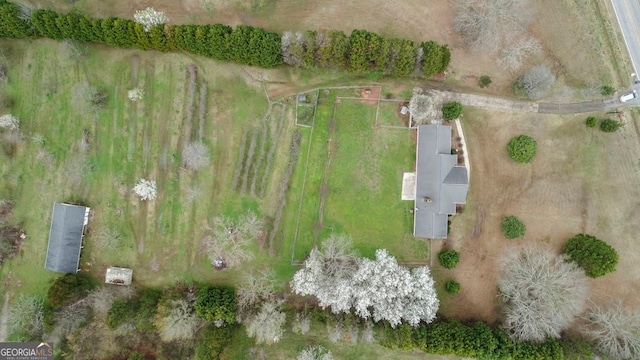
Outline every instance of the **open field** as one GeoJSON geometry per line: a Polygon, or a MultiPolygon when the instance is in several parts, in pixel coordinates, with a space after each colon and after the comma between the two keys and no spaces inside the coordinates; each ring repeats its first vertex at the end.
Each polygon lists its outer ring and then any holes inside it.
{"type": "Polygon", "coordinates": [[[300,128],[302,140],[300,165],[294,174],[292,185],[291,200],[286,211],[287,227],[283,238],[295,240],[295,248],[291,249],[293,259],[302,260],[315,244],[328,237],[332,232],[349,234],[362,255],[372,257],[376,249],[385,248],[400,260],[408,261],[426,260],[428,245],[422,241],[414,239],[412,235],[413,217],[409,212],[414,204],[400,200],[402,173],[413,171],[415,164],[415,141],[408,130],[376,128],[374,124],[377,104],[366,104],[361,100],[340,98],[360,96],[362,89],[337,90],[321,89],[315,115],[315,122],[312,128],[300,128]]]}
{"type": "MultiPolygon", "coordinates": [[[[81,267],[99,277],[109,265],[134,267],[138,281],[150,285],[168,284],[178,279],[232,281],[234,275],[215,273],[202,253],[200,241],[206,221],[214,215],[237,216],[250,208],[267,217],[274,211],[278,177],[284,167],[280,159],[288,147],[291,131],[284,104],[272,105],[271,117],[264,118],[268,105],[264,92],[246,84],[242,77],[218,66],[200,66],[194,81],[186,67],[193,60],[180,56],[161,56],[131,51],[114,51],[107,57],[102,49],[94,48],[86,59],[68,59],[55,42],[39,41],[36,46],[12,46],[11,55],[17,65],[10,67],[11,83],[1,91],[16,101],[13,112],[22,118],[22,139],[11,156],[3,153],[2,175],[5,183],[1,194],[16,201],[15,215],[19,222],[24,222],[28,238],[24,246],[24,256],[2,267],[2,274],[20,280],[24,292],[40,292],[54,275],[38,265],[35,269],[25,265],[44,262],[52,202],[57,201],[81,201],[91,206],[93,210],[81,267]],[[245,128],[261,135],[253,156],[249,171],[242,174],[245,191],[234,191],[231,186],[239,152],[237,145],[245,128]],[[201,128],[211,155],[211,165],[196,172],[183,168],[181,157],[183,145],[198,138],[201,128]],[[85,83],[105,89],[110,97],[106,108],[96,111],[75,100],[78,84],[85,83]],[[131,190],[140,177],[157,180],[158,198],[151,202],[141,202],[131,190]],[[192,81],[207,88],[209,96],[205,106],[205,122],[201,121],[198,108],[199,94],[193,96],[189,88],[192,81]],[[127,99],[127,90],[137,86],[145,90],[144,101],[133,102],[127,99]],[[189,109],[190,104],[197,104],[195,113],[189,109]]],[[[272,261],[256,244],[256,266],[272,261]]],[[[281,274],[283,279],[289,278],[294,267],[281,274]]]]}
{"type": "Polygon", "coordinates": [[[445,315],[486,320],[491,322],[496,320],[496,282],[498,270],[497,261],[506,250],[525,242],[540,242],[559,251],[566,240],[578,233],[590,233],[610,243],[620,253],[620,262],[616,272],[594,280],[590,280],[592,301],[603,304],[620,298],[629,306],[639,306],[640,273],[637,264],[640,259],[640,247],[635,240],[640,226],[634,218],[637,209],[638,187],[640,180],[640,165],[637,154],[640,150],[640,143],[632,120],[626,116],[626,125],[617,133],[604,133],[597,129],[586,128],[583,121],[588,116],[547,116],[467,109],[463,122],[472,169],[470,192],[465,210],[454,222],[448,245],[461,251],[461,263],[452,271],[443,270],[438,276],[452,275],[460,281],[463,290],[444,307],[445,315]],[[538,142],[538,153],[531,164],[518,164],[507,158],[506,145],[510,138],[520,134],[532,135],[538,142]],[[501,234],[500,225],[503,217],[516,214],[527,225],[527,231],[523,239],[508,240],[501,234]]]}

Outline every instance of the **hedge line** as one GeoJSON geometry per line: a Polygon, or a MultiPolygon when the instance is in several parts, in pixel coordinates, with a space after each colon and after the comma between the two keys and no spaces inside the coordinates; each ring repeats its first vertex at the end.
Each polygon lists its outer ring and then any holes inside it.
{"type": "MultiPolygon", "coordinates": [[[[568,340],[549,339],[541,344],[522,342],[517,342],[510,339],[505,332],[499,329],[494,329],[482,322],[474,322],[464,323],[457,320],[438,320],[429,324],[423,324],[414,329],[408,325],[404,324],[394,329],[387,327],[385,339],[381,344],[388,347],[407,349],[416,348],[430,354],[453,355],[466,358],[489,359],[522,360],[537,360],[550,359],[557,360],[571,357],[575,351],[569,343],[565,344],[568,340]],[[567,349],[570,353],[566,353],[562,349],[567,349]]],[[[588,354],[592,354],[590,349],[582,350],[588,354]]]]}
{"type": "Polygon", "coordinates": [[[428,77],[445,70],[449,63],[451,55],[447,46],[430,41],[418,45],[407,39],[387,39],[375,33],[364,30],[354,30],[348,37],[340,31],[330,31],[318,33],[311,31],[304,33],[307,39],[304,44],[295,44],[285,49],[280,35],[257,27],[242,25],[233,28],[222,24],[202,25],[156,25],[145,31],[144,27],[132,20],[112,17],[99,19],[94,19],[76,12],[61,14],[51,10],[34,10],[29,18],[23,13],[18,5],[4,0],[0,0],[0,37],[13,38],[34,38],[45,37],[57,40],[68,39],[84,42],[104,43],[116,47],[167,52],[174,51],[183,51],[219,60],[268,68],[283,65],[283,51],[292,52],[301,59],[299,66],[312,68],[317,67],[337,68],[357,73],[380,72],[394,76],[407,76],[413,74],[415,69],[421,69],[422,75],[428,77]],[[315,41],[318,36],[323,41],[315,41]]]}

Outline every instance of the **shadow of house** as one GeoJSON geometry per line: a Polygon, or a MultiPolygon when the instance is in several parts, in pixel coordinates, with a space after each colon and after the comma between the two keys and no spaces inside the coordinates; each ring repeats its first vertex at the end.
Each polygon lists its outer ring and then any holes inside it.
{"type": "Polygon", "coordinates": [[[466,203],[469,182],[466,166],[457,166],[457,155],[451,155],[451,141],[452,131],[451,127],[442,125],[419,125],[418,129],[416,155],[416,161],[414,223],[414,236],[419,238],[444,239],[448,237],[448,216],[456,213],[456,205],[466,203]]]}
{"type": "Polygon", "coordinates": [[[72,205],[63,203],[54,203],[51,224],[45,267],[49,270],[62,273],[76,273],[79,269],[80,254],[84,235],[84,229],[88,222],[90,208],[83,206],[72,205]]]}

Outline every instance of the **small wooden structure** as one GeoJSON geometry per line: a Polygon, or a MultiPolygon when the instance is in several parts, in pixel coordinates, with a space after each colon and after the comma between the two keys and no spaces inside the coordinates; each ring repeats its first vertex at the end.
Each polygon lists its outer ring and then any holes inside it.
{"type": "Polygon", "coordinates": [[[109,267],[106,272],[105,279],[105,283],[109,284],[120,285],[125,285],[127,286],[131,284],[133,271],[132,269],[116,267],[109,267]]]}

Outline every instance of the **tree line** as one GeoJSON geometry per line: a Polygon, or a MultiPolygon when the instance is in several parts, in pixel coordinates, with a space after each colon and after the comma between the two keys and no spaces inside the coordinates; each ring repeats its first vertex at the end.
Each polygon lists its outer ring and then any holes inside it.
{"type": "Polygon", "coordinates": [[[183,51],[219,60],[268,68],[285,64],[308,68],[336,68],[355,73],[377,72],[396,77],[419,75],[429,77],[446,69],[450,60],[450,52],[447,46],[431,41],[418,44],[406,39],[389,38],[364,30],[355,30],[348,36],[341,31],[310,31],[294,33],[286,32],[283,36],[258,27],[239,25],[234,28],[220,24],[198,25],[180,25],[160,24],[148,27],[129,19],[112,17],[97,19],[75,12],[63,14],[50,10],[41,9],[28,13],[18,5],[4,0],[0,0],[0,37],[13,38],[34,38],[45,37],[57,40],[69,39],[84,42],[104,43],[116,47],[166,52],[183,51]]]}

